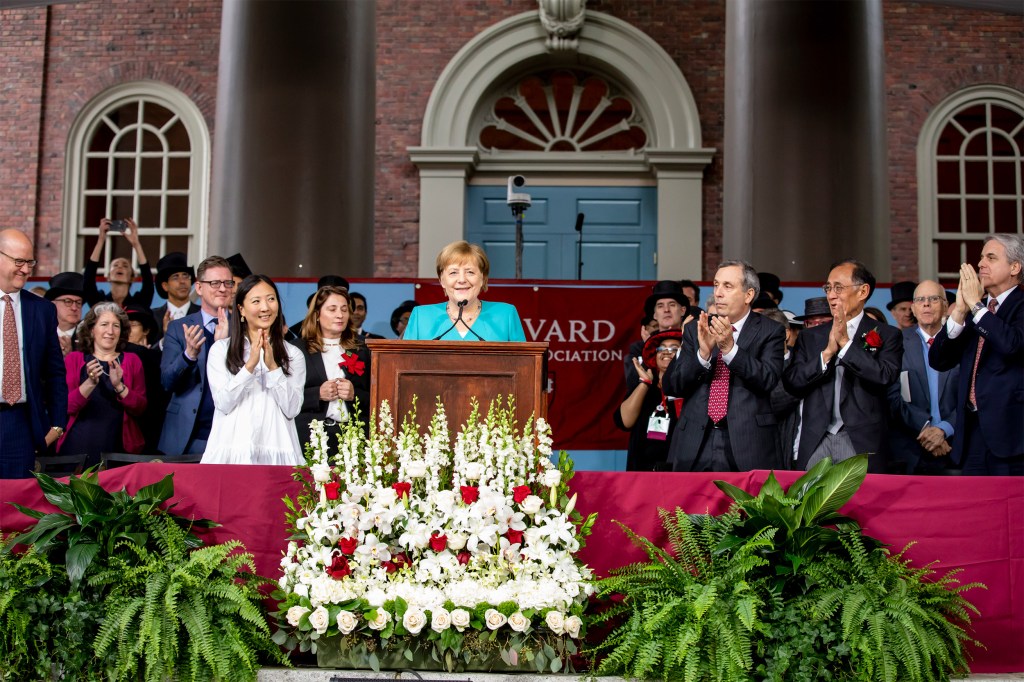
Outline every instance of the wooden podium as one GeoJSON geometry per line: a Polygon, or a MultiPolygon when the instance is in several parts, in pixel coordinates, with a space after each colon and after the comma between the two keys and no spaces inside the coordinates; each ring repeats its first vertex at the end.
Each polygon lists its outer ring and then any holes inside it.
{"type": "Polygon", "coordinates": [[[423,433],[427,431],[438,395],[445,408],[449,432],[454,434],[461,430],[471,411],[470,400],[476,396],[483,417],[491,400],[510,395],[515,397],[517,426],[522,430],[530,416],[547,418],[547,403],[544,391],[547,342],[468,342],[381,340],[369,339],[366,343],[372,354],[370,381],[370,410],[377,410],[382,400],[389,401],[396,428],[400,427],[402,419],[412,406],[413,397],[417,396],[417,421],[423,433]]]}

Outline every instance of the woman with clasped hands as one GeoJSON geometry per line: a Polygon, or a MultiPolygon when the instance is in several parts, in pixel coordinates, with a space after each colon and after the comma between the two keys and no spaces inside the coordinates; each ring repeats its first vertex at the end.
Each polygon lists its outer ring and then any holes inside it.
{"type": "Polygon", "coordinates": [[[129,337],[129,320],[118,304],[111,302],[100,302],[90,309],[79,326],[77,333],[80,350],[71,352],[65,357],[69,420],[67,429],[57,446],[60,454],[87,454],[86,467],[97,465],[103,452],[141,453],[145,443],[141,429],[136,421],[145,411],[147,404],[143,367],[139,357],[123,351],[129,337]]]}
{"type": "Polygon", "coordinates": [[[311,302],[306,316],[301,326],[301,338],[294,343],[303,354],[306,365],[306,378],[302,408],[295,421],[299,441],[304,442],[310,438],[309,425],[315,419],[323,421],[332,448],[336,440],[333,434],[340,433],[340,425],[357,416],[366,424],[365,415],[369,399],[370,355],[365,345],[360,342],[350,316],[351,302],[347,289],[335,286],[326,286],[319,289],[311,302]]]}
{"type": "Polygon", "coordinates": [[[242,281],[235,296],[235,312],[230,317],[230,337],[215,342],[208,353],[207,374],[215,409],[209,438],[202,463],[296,465],[304,462],[295,429],[294,419],[301,409],[306,372],[305,363],[299,350],[284,340],[285,325],[280,313],[278,290],[272,280],[263,275],[250,275],[242,281]]]}
{"type": "Polygon", "coordinates": [[[489,269],[489,260],[481,247],[461,240],[445,246],[438,256],[436,264],[439,281],[448,299],[445,303],[419,306],[412,310],[404,335],[404,340],[526,341],[524,331],[515,307],[506,303],[480,301],[480,294],[486,292],[489,269]]]}

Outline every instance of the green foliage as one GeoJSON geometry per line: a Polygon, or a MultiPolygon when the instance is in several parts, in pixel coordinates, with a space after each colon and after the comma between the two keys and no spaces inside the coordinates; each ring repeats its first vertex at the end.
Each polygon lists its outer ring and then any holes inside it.
{"type": "Polygon", "coordinates": [[[649,561],[620,568],[600,584],[599,596],[623,598],[591,622],[614,625],[611,635],[587,653],[600,661],[597,673],[691,682],[761,680],[772,682],[797,682],[816,680],[941,681],[967,669],[965,642],[981,646],[966,633],[974,607],[962,595],[979,584],[959,585],[954,572],[937,577],[931,568],[913,569],[901,554],[891,557],[878,541],[864,535],[856,521],[837,513],[863,483],[868,458],[859,456],[834,466],[825,459],[784,490],[772,474],[756,496],[721,481],[715,483],[736,502],[726,514],[716,517],[658,510],[671,545],[669,552],[623,528],[632,541],[646,552],[649,561]]]}
{"type": "MultiPolygon", "coordinates": [[[[66,485],[41,472],[34,474],[48,502],[57,507],[59,512],[48,513],[11,503],[23,513],[38,520],[36,524],[4,545],[3,552],[9,552],[17,545],[33,545],[38,553],[48,553],[54,562],[65,565],[71,584],[77,586],[90,569],[97,555],[111,556],[117,543],[127,541],[143,547],[149,541],[145,520],[166,513],[176,505],[163,506],[173,495],[173,474],[156,483],[143,487],[133,497],[124,489],[110,494],[99,485],[97,472],[88,469],[81,477],[72,476],[66,485]]],[[[175,522],[185,527],[212,527],[218,525],[204,519],[191,520],[171,515],[175,522]]],[[[189,533],[186,544],[191,548],[202,547],[202,540],[189,533]]]]}
{"type": "Polygon", "coordinates": [[[119,546],[126,551],[113,557],[109,569],[91,578],[92,585],[109,587],[106,612],[94,645],[97,656],[113,655],[113,674],[119,679],[141,679],[154,682],[170,679],[193,680],[254,680],[260,653],[284,665],[287,659],[271,641],[269,628],[261,608],[260,586],[270,582],[255,575],[252,556],[233,552],[241,545],[234,541],[190,551],[186,533],[166,517],[145,522],[157,549],[125,541],[119,546]]]}

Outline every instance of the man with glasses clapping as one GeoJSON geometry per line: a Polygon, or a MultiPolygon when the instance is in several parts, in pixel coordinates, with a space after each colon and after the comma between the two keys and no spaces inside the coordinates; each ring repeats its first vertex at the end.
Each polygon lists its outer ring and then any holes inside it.
{"type": "Polygon", "coordinates": [[[223,257],[211,256],[200,263],[196,270],[195,290],[200,300],[201,310],[169,323],[164,341],[161,369],[161,385],[171,395],[158,449],[166,455],[200,454],[204,452],[212,423],[214,406],[207,378],[207,352],[214,341],[228,337],[228,314],[234,295],[235,284],[230,264],[223,257]]]}
{"type": "Polygon", "coordinates": [[[75,349],[75,333],[82,318],[84,295],[84,279],[82,274],[75,272],[61,272],[50,278],[44,297],[55,304],[57,313],[57,334],[62,354],[65,356],[75,349]]]}

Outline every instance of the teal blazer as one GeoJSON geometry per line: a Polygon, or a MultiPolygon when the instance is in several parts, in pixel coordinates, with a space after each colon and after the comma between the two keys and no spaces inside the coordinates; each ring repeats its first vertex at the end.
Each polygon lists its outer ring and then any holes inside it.
{"type": "Polygon", "coordinates": [[[507,303],[483,301],[479,316],[472,325],[472,332],[467,332],[465,336],[460,333],[462,326],[457,330],[452,328],[452,322],[446,311],[447,303],[418,306],[412,310],[403,338],[405,340],[431,340],[448,330],[440,340],[451,341],[478,341],[477,334],[485,341],[526,341],[523,327],[515,307],[507,303]]]}

